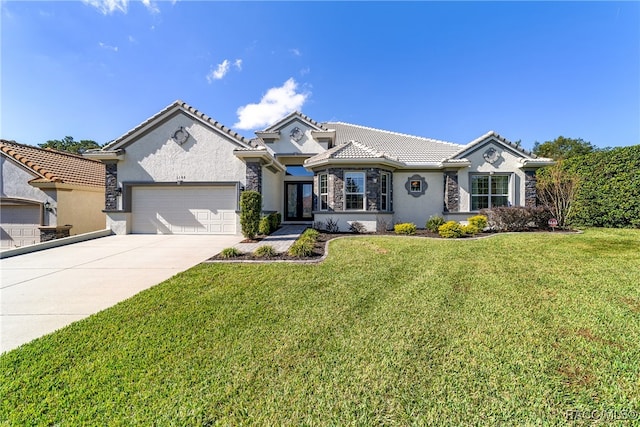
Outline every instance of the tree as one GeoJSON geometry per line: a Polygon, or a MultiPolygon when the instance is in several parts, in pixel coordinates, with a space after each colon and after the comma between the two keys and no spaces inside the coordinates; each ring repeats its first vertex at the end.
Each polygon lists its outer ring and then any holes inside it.
{"type": "Polygon", "coordinates": [[[536,174],[537,181],[536,185],[539,199],[545,207],[547,207],[558,222],[559,227],[563,228],[567,226],[576,194],[579,188],[580,179],[577,173],[566,170],[561,159],[555,165],[546,167],[538,170],[536,174]]]}
{"type": "Polygon", "coordinates": [[[75,154],[81,154],[85,151],[89,149],[93,149],[102,148],[99,144],[92,140],[85,140],[75,141],[73,137],[69,136],[65,136],[62,140],[49,140],[43,144],[37,144],[42,148],[48,148],[57,150],[64,151],[75,154]]]}
{"type": "Polygon", "coordinates": [[[596,147],[589,142],[579,138],[577,139],[567,138],[561,136],[551,141],[546,141],[543,143],[535,142],[533,152],[536,156],[552,158],[558,160],[566,159],[590,153],[596,150],[596,147]]]}

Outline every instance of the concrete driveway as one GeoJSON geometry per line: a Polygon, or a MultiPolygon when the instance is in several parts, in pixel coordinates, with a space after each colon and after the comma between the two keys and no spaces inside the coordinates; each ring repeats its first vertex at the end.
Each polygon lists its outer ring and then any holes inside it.
{"type": "Polygon", "coordinates": [[[242,236],[125,235],[107,237],[7,258],[0,261],[1,282],[0,289],[0,353],[10,350],[30,341],[111,306],[169,278],[209,258],[227,247],[233,246],[242,240],[242,236]]]}

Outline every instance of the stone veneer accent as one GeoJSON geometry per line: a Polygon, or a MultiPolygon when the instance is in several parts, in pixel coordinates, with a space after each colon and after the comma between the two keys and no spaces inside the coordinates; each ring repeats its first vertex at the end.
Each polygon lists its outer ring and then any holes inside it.
{"type": "Polygon", "coordinates": [[[536,171],[530,170],[525,170],[525,207],[535,207],[537,204],[537,196],[536,183],[537,185],[536,171]]]}
{"type": "Polygon", "coordinates": [[[66,237],[70,237],[70,229],[73,227],[70,225],[65,225],[63,226],[47,226],[39,228],[40,232],[40,242],[44,242],[66,237]]]}
{"type": "Polygon", "coordinates": [[[262,167],[260,162],[250,161],[246,161],[246,182],[245,189],[255,191],[262,193],[262,167]]]}
{"type": "Polygon", "coordinates": [[[111,163],[105,163],[105,210],[118,210],[117,191],[118,185],[117,172],[117,162],[111,163]]]}
{"type": "Polygon", "coordinates": [[[344,169],[328,169],[328,183],[329,187],[328,202],[328,207],[330,211],[342,211],[344,208],[344,169]]]}
{"type": "Polygon", "coordinates": [[[444,171],[444,212],[459,212],[459,202],[460,200],[458,178],[457,172],[450,172],[444,171]]]}

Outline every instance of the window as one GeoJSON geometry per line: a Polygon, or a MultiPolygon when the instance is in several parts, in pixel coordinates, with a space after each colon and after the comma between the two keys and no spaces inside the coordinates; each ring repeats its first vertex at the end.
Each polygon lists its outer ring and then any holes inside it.
{"type": "Polygon", "coordinates": [[[410,191],[413,192],[421,192],[422,190],[422,181],[420,180],[411,180],[410,183],[410,191]]]}
{"type": "Polygon", "coordinates": [[[390,207],[390,174],[383,172],[380,177],[381,182],[380,186],[380,210],[387,211],[391,210],[390,207]]]}
{"type": "Polygon", "coordinates": [[[471,210],[474,211],[486,208],[508,206],[509,204],[509,175],[471,175],[471,210]]]}
{"type": "Polygon", "coordinates": [[[345,210],[364,210],[365,177],[364,172],[347,172],[344,174],[345,192],[345,210]]]}
{"type": "Polygon", "coordinates": [[[328,210],[328,174],[319,174],[319,210],[328,210]]]}

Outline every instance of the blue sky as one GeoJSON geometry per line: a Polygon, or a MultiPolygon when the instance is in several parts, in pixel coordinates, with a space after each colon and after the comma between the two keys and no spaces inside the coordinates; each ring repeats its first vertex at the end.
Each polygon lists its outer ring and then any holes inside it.
{"type": "Polygon", "coordinates": [[[530,149],[535,141],[551,140],[560,135],[585,139],[600,147],[640,144],[640,3],[636,2],[266,2],[245,2],[92,0],[63,2],[1,1],[1,137],[32,145],[67,136],[104,143],[118,137],[179,98],[247,137],[292,110],[299,110],[318,121],[341,121],[464,144],[492,129],[530,149]]]}

